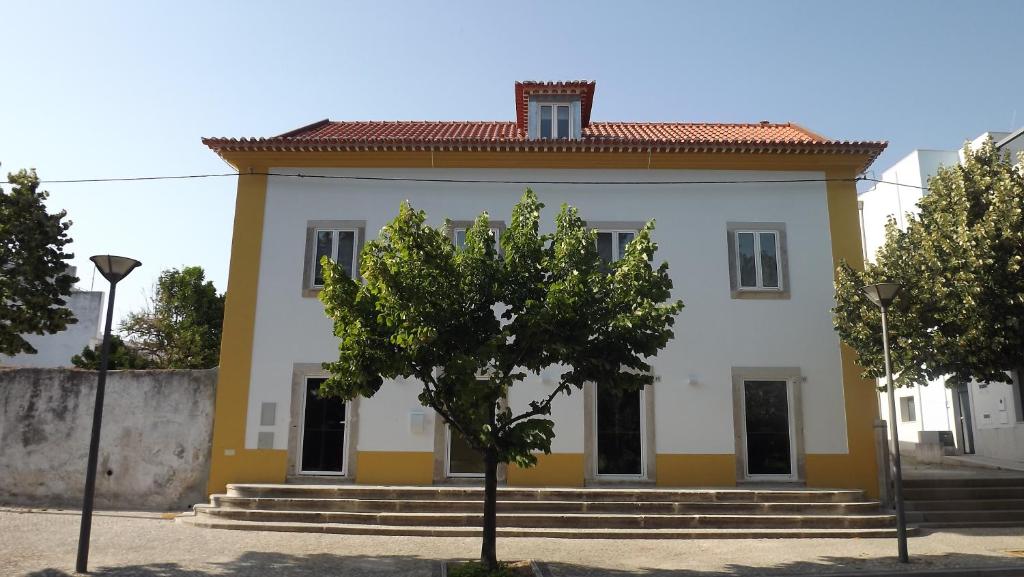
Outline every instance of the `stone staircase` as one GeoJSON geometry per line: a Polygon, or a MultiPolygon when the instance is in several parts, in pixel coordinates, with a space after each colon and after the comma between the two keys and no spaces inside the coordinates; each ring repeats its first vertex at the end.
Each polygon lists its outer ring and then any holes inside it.
{"type": "MultiPolygon", "coordinates": [[[[878,503],[866,500],[860,490],[769,489],[668,489],[632,488],[541,489],[498,488],[498,536],[507,537],[608,538],[715,538],[894,537],[894,515],[881,512],[878,503]]],[[[483,493],[481,487],[447,486],[278,485],[232,484],[225,495],[212,495],[210,505],[197,505],[192,513],[178,517],[180,523],[209,528],[354,534],[464,537],[480,535],[483,493]]]]}
{"type": "Polygon", "coordinates": [[[1024,477],[1003,476],[999,477],[960,477],[908,479],[904,481],[904,493],[908,523],[920,528],[1024,527],[1024,477]]]}

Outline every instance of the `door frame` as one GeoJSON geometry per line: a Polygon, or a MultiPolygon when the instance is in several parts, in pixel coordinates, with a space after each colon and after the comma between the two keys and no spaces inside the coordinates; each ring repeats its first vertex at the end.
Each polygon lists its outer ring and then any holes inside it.
{"type": "Polygon", "coordinates": [[[311,378],[326,378],[330,376],[324,371],[322,362],[293,363],[292,369],[290,406],[288,413],[290,417],[287,434],[288,438],[287,476],[305,478],[322,477],[350,480],[357,476],[357,457],[360,399],[357,397],[346,402],[346,421],[343,464],[344,473],[334,471],[324,472],[302,471],[302,455],[301,450],[304,432],[305,410],[305,400],[307,380],[311,378]]]}
{"type": "Polygon", "coordinates": [[[483,479],[486,473],[460,473],[451,471],[451,467],[450,454],[452,434],[451,426],[446,423],[444,424],[445,432],[444,463],[444,469],[445,477],[459,479],[483,479]]]}
{"type": "Polygon", "coordinates": [[[656,474],[654,466],[654,384],[640,388],[640,475],[600,475],[597,471],[598,460],[597,383],[589,382],[584,385],[584,456],[586,468],[585,482],[602,483],[653,481],[656,474]]]}
{"type": "Polygon", "coordinates": [[[804,443],[802,399],[801,388],[806,379],[798,367],[734,367],[732,371],[736,467],[737,483],[803,482],[806,478],[806,457],[804,443]],[[745,382],[758,381],[785,381],[787,385],[787,400],[789,415],[789,426],[791,461],[791,472],[787,475],[750,475],[748,471],[746,435],[745,394],[745,382]]]}
{"type": "Polygon", "coordinates": [[[350,424],[350,417],[352,405],[349,401],[343,402],[345,408],[344,437],[342,451],[342,471],[325,471],[304,469],[302,460],[305,430],[306,394],[309,380],[327,378],[327,375],[307,375],[302,378],[303,386],[303,393],[300,411],[301,419],[299,423],[297,466],[297,472],[302,475],[328,476],[347,477],[349,462],[350,424]]]}

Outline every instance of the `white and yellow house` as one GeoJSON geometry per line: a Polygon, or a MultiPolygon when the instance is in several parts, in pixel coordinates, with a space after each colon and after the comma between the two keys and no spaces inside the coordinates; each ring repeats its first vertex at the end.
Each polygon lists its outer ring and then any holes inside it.
{"type": "MultiPolygon", "coordinates": [[[[318,122],[276,137],[247,139],[210,138],[203,142],[240,171],[217,399],[209,491],[221,492],[227,483],[320,480],[374,484],[434,484],[462,482],[479,474],[479,464],[437,416],[417,402],[418,382],[387,382],[375,397],[345,404],[313,395],[324,373],[320,363],[336,358],[336,342],[318,296],[318,256],[329,255],[357,271],[360,246],[396,214],[400,201],[409,199],[439,226],[447,217],[459,225],[487,210],[500,230],[527,185],[551,208],[570,202],[597,231],[600,253],[612,260],[645,220],[657,218],[658,259],[668,260],[677,296],[687,305],[677,320],[676,337],[653,363],[658,382],[633,396],[618,400],[592,388],[557,400],[553,408],[556,436],[550,453],[531,469],[508,468],[503,477],[509,486],[580,486],[622,482],[673,487],[724,486],[763,481],[878,491],[873,424],[878,412],[873,383],[859,378],[854,354],[840,343],[831,323],[834,269],[842,259],[861,267],[862,257],[855,178],[884,149],[884,143],[833,141],[791,123],[744,124],[592,122],[594,82],[516,82],[514,122],[318,122]]],[[[513,387],[509,401],[517,409],[552,390],[554,373],[513,387]]],[[[552,228],[555,208],[544,221],[552,228]]]]}

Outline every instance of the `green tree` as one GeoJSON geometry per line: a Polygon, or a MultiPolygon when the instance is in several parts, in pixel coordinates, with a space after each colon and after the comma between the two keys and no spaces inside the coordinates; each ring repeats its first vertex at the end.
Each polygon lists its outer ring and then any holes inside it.
{"type": "Polygon", "coordinates": [[[890,314],[892,361],[899,385],[923,384],[949,374],[956,381],[1008,382],[1006,371],[1024,367],[1024,215],[1024,171],[989,141],[976,151],[965,147],[963,164],[941,168],[929,182],[928,192],[920,202],[920,214],[908,216],[907,230],[900,230],[892,218],[887,224],[885,242],[877,254],[877,262],[860,272],[844,263],[839,270],[836,296],[835,325],[842,339],[857,351],[866,377],[884,377],[879,310],[859,291],[862,285],[884,281],[897,282],[904,286],[890,314]]]}
{"type": "Polygon", "coordinates": [[[127,343],[151,362],[153,368],[170,369],[203,369],[218,365],[224,309],[224,296],[217,293],[212,281],[206,281],[203,267],[193,266],[180,269],[167,269],[160,274],[149,307],[144,311],[129,314],[120,326],[120,330],[126,337],[127,343]]]}
{"type": "Polygon", "coordinates": [[[511,225],[503,232],[499,252],[484,212],[467,233],[464,249],[455,249],[447,229],[425,226],[426,215],[403,202],[398,214],[362,252],[359,282],[348,278],[342,268],[324,258],[325,286],[320,298],[340,340],[338,361],[323,365],[331,372],[320,392],[345,399],[374,396],[386,379],[414,378],[422,383],[420,403],[435,410],[481,456],[485,466],[485,496],[481,563],[495,570],[497,465],[504,462],[527,468],[537,463],[536,452],[550,453],[554,424],[549,418],[552,400],[591,383],[621,391],[634,391],[654,381],[647,361],[668,343],[682,301],[672,301],[667,262],[652,268],[655,246],[650,237],[654,221],[646,224],[609,272],[597,253],[595,231],[589,230],[574,208],[565,205],[557,216],[555,234],[539,235],[541,204],[529,189],[512,211],[511,225]],[[510,387],[552,366],[563,371],[555,388],[517,414],[505,403],[510,387]]]}
{"type": "Polygon", "coordinates": [[[0,188],[0,354],[11,355],[38,352],[20,335],[27,334],[52,334],[63,330],[69,325],[77,322],[65,301],[77,279],[68,272],[68,262],[74,255],[65,251],[65,246],[71,242],[67,232],[72,222],[65,220],[66,212],[48,213],[44,203],[49,193],[38,190],[39,180],[34,170],[7,174],[11,189],[9,193],[0,188]]]}
{"type": "MultiPolygon", "coordinates": [[[[150,361],[129,345],[118,335],[111,336],[108,370],[122,370],[145,369],[152,367],[150,361]]],[[[83,369],[100,370],[100,343],[93,347],[84,347],[81,353],[73,356],[70,361],[74,367],[83,369]]]]}

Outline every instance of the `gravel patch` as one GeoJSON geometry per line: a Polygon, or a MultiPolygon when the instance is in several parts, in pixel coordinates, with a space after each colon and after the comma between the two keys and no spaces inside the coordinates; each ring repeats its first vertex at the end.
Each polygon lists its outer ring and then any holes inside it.
{"type": "MultiPolygon", "coordinates": [[[[474,558],[479,552],[478,538],[397,537],[230,531],[194,528],[173,522],[173,515],[156,513],[102,512],[94,513],[90,563],[93,575],[125,577],[246,577],[267,576],[368,577],[377,575],[431,577],[437,576],[441,560],[474,558]]],[[[703,540],[578,540],[507,538],[498,540],[498,552],[501,559],[534,559],[544,563],[546,572],[553,577],[602,576],[607,577],[694,577],[768,575],[814,575],[899,568],[894,539],[703,540]]],[[[73,574],[80,517],[76,511],[0,508],[0,577],[65,577],[73,574]]],[[[1017,565],[1024,576],[1024,558],[1011,556],[1007,551],[1024,549],[1024,528],[948,530],[910,538],[911,569],[1017,565]]]]}

